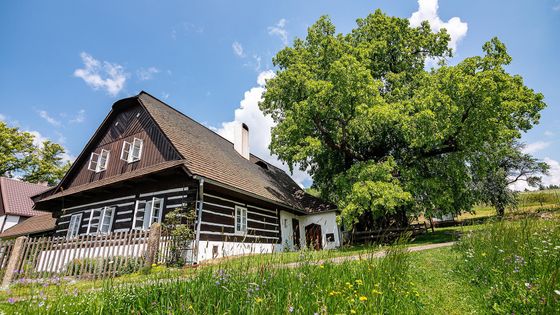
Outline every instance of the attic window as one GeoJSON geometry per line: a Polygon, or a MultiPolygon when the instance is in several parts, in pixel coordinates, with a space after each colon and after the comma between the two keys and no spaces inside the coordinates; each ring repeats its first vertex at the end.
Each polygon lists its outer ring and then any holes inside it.
{"type": "Polygon", "coordinates": [[[268,164],[262,161],[257,161],[255,164],[266,170],[270,169],[268,168],[268,164]]]}
{"type": "Polygon", "coordinates": [[[106,170],[110,154],[110,151],[103,149],[102,149],[100,154],[96,153],[92,153],[90,157],[90,160],[88,165],[88,169],[95,172],[100,172],[106,170]]]}
{"type": "Polygon", "coordinates": [[[140,160],[142,152],[143,145],[143,141],[142,139],[134,138],[133,142],[132,143],[130,142],[124,141],[121,153],[121,160],[127,161],[129,163],[135,162],[140,160]]]}

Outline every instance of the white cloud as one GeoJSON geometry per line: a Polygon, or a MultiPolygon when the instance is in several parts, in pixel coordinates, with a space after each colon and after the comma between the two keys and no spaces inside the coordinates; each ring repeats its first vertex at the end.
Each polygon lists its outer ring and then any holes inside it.
{"type": "Polygon", "coordinates": [[[81,123],[85,121],[85,111],[86,110],[83,109],[79,110],[75,117],[70,120],[69,122],[72,123],[81,123]]]}
{"type": "MultiPolygon", "coordinates": [[[[264,85],[267,79],[274,77],[274,72],[270,70],[259,73],[257,81],[258,85],[245,92],[243,100],[241,100],[240,105],[235,111],[233,121],[223,122],[220,128],[210,128],[227,139],[233,142],[235,128],[239,128],[240,124],[244,123],[248,126],[250,131],[249,144],[251,153],[284,170],[289,173],[288,167],[280,162],[276,156],[272,156],[268,148],[271,141],[271,128],[275,125],[273,120],[269,115],[265,116],[258,106],[265,88],[264,85]]],[[[292,177],[301,187],[305,181],[311,181],[310,176],[305,172],[295,169],[292,177]]]]}
{"type": "Polygon", "coordinates": [[[138,78],[140,81],[144,81],[152,79],[154,75],[160,72],[158,68],[154,67],[151,67],[147,68],[141,68],[136,71],[136,74],[138,78]]]}
{"type": "Polygon", "coordinates": [[[536,141],[538,142],[531,143],[526,145],[522,150],[522,152],[529,154],[532,154],[542,150],[550,146],[551,143],[550,142],[540,141],[536,141]]]}
{"type": "Polygon", "coordinates": [[[239,42],[235,41],[232,44],[232,48],[235,55],[242,58],[245,57],[243,46],[239,42]]]}
{"type": "Polygon", "coordinates": [[[61,122],[57,120],[48,114],[48,112],[44,110],[40,110],[38,111],[37,111],[41,118],[42,118],[50,124],[56,127],[57,127],[61,126],[61,122]]]}
{"type": "Polygon", "coordinates": [[[281,40],[284,45],[288,45],[288,33],[285,27],[287,23],[286,19],[282,18],[283,19],[280,19],[276,25],[268,27],[268,31],[270,35],[278,36],[281,40]]]}
{"type": "Polygon", "coordinates": [[[76,69],[74,72],[74,76],[82,79],[91,87],[95,90],[102,89],[106,90],[111,96],[115,96],[123,89],[128,75],[124,71],[123,66],[105,61],[100,62],[84,51],[80,55],[84,64],[84,68],[76,69]]]}
{"type": "Polygon", "coordinates": [[[0,115],[0,121],[5,121],[6,120],[6,116],[5,116],[1,114],[0,115]]]}
{"type": "Polygon", "coordinates": [[[555,160],[548,157],[544,158],[544,160],[550,167],[549,171],[549,175],[543,176],[543,185],[549,186],[550,185],[560,185],[560,163],[556,160],[555,160]]]}
{"type": "Polygon", "coordinates": [[[550,137],[554,136],[555,134],[554,132],[550,131],[545,131],[544,134],[545,136],[550,137]]]}
{"type": "Polygon", "coordinates": [[[437,32],[442,28],[446,29],[451,38],[448,46],[456,53],[458,43],[466,36],[468,29],[468,25],[466,22],[462,22],[459,17],[454,17],[445,22],[438,16],[438,0],[418,0],[419,7],[418,11],[414,12],[410,18],[410,22],[411,26],[416,27],[420,26],[423,21],[427,20],[430,24],[432,31],[437,32]]]}

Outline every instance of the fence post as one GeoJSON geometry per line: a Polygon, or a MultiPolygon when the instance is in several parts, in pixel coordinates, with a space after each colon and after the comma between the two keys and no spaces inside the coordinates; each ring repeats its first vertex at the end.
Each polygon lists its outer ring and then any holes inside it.
{"type": "Polygon", "coordinates": [[[157,223],[151,224],[150,231],[147,246],[147,251],[146,256],[145,267],[151,267],[157,260],[157,255],[159,247],[159,243],[161,235],[161,224],[157,223]]]}
{"type": "Polygon", "coordinates": [[[14,277],[14,274],[19,263],[22,258],[24,247],[25,241],[27,240],[27,236],[21,236],[16,239],[12,249],[11,255],[10,255],[3,279],[2,284],[2,289],[7,289],[11,283],[14,277]]]}

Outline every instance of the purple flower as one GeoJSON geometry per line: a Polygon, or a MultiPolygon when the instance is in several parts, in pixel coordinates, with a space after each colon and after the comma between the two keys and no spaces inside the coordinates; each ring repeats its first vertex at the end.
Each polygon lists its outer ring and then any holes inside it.
{"type": "Polygon", "coordinates": [[[11,296],[8,300],[8,303],[13,304],[15,303],[15,299],[12,297],[11,296]]]}

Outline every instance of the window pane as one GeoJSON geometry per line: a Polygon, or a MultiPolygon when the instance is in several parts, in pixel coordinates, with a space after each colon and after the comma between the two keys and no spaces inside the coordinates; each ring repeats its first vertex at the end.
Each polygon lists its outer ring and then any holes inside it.
{"type": "Polygon", "coordinates": [[[130,152],[131,144],[130,142],[124,141],[123,146],[121,153],[121,160],[129,161],[129,156],[130,152]]]}
{"type": "Polygon", "coordinates": [[[146,202],[144,201],[138,201],[137,203],[137,207],[135,216],[134,220],[134,224],[133,228],[136,229],[142,229],[144,220],[145,208],[146,202]]]}
{"type": "Polygon", "coordinates": [[[90,157],[90,160],[88,165],[88,169],[92,171],[97,171],[97,169],[98,159],[99,155],[95,153],[92,153],[90,157]]]}
{"type": "Polygon", "coordinates": [[[143,229],[147,230],[149,228],[151,215],[152,207],[152,200],[146,202],[144,209],[143,224],[143,229]]]}
{"type": "Polygon", "coordinates": [[[160,218],[162,210],[163,203],[163,199],[155,198],[154,201],[152,215],[151,223],[160,222],[160,218]]]}

